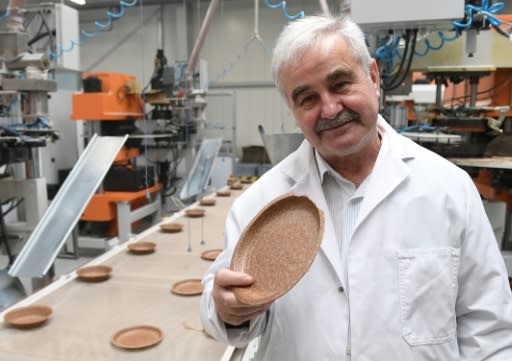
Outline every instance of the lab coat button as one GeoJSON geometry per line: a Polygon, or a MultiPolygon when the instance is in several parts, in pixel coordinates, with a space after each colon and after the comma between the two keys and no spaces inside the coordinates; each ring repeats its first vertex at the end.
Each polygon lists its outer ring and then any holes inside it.
{"type": "Polygon", "coordinates": [[[342,286],[340,286],[339,285],[338,290],[340,293],[344,292],[344,290],[342,286]]]}

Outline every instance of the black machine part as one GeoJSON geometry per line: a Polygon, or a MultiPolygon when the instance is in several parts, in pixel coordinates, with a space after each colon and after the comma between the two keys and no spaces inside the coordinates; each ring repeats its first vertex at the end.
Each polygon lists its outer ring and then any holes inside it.
{"type": "Polygon", "coordinates": [[[120,166],[114,166],[107,173],[103,181],[103,189],[106,191],[131,192],[136,192],[155,186],[154,167],[135,167],[131,168],[120,166]]]}

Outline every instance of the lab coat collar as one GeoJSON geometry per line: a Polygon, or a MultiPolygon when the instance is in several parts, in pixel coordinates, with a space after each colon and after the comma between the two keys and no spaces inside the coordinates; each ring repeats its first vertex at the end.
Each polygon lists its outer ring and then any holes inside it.
{"type": "Polygon", "coordinates": [[[406,165],[406,160],[414,158],[414,152],[413,148],[409,146],[408,140],[397,134],[395,130],[379,115],[378,123],[379,131],[382,141],[381,149],[380,150],[369,180],[368,188],[363,201],[354,230],[354,234],[358,227],[364,220],[388,195],[392,193],[399,184],[407,177],[410,172],[410,168],[406,165]]]}
{"type": "Polygon", "coordinates": [[[308,196],[324,214],[324,236],[320,248],[321,252],[328,260],[339,279],[340,284],[345,288],[345,286],[342,275],[341,260],[338,243],[335,234],[334,228],[322,187],[314,154],[314,150],[305,139],[298,150],[291,157],[292,167],[285,167],[285,171],[289,177],[296,181],[292,187],[291,192],[295,194],[308,196]]]}
{"type": "MultiPolygon", "coordinates": [[[[358,227],[377,205],[385,199],[409,174],[409,169],[404,160],[414,158],[412,147],[408,146],[407,140],[397,134],[393,128],[379,115],[377,123],[382,139],[382,145],[372,173],[354,230],[354,235],[358,227]]],[[[321,245],[321,250],[335,271],[342,286],[346,289],[345,283],[341,266],[341,258],[332,220],[322,188],[314,154],[314,150],[307,140],[304,140],[297,150],[289,158],[290,166],[282,167],[283,171],[294,183],[290,192],[300,195],[306,195],[324,212],[325,220],[323,241],[321,245]]]]}

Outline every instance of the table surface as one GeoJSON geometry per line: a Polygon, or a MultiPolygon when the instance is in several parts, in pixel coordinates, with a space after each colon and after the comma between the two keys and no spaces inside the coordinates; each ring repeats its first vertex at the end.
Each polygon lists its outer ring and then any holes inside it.
{"type": "Polygon", "coordinates": [[[449,160],[456,164],[460,166],[465,166],[485,168],[510,169],[512,169],[512,157],[488,157],[484,158],[449,158],[449,160]]]}
{"type": "MultiPolygon", "coordinates": [[[[178,296],[169,291],[174,283],[188,278],[202,278],[211,263],[199,257],[205,250],[223,248],[224,221],[233,201],[244,190],[231,190],[231,197],[208,196],[216,199],[216,206],[201,206],[206,212],[203,218],[187,218],[182,210],[160,223],[176,222],[184,224],[183,231],[176,233],[162,233],[158,224],[93,260],[86,265],[103,264],[111,266],[113,270],[110,278],[104,282],[88,283],[77,279],[75,271],[62,276],[49,285],[0,313],[0,359],[12,361],[119,361],[142,360],[147,361],[176,360],[185,361],[218,360],[225,359],[229,348],[206,335],[203,331],[199,315],[200,296],[178,296]],[[153,325],[163,330],[163,340],[153,348],[129,351],[112,346],[111,337],[118,330],[137,325],[153,325]],[[31,304],[43,304],[53,308],[53,313],[48,322],[41,327],[29,330],[20,330],[9,327],[2,319],[8,311],[31,304]],[[150,241],[156,243],[156,252],[146,255],[134,255],[127,250],[127,244],[138,241],[150,241]]],[[[198,207],[197,202],[188,208],[198,207]]]]}

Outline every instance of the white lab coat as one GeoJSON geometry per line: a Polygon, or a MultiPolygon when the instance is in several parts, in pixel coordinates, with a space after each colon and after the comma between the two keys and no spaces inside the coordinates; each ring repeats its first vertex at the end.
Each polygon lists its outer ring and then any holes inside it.
{"type": "Polygon", "coordinates": [[[226,249],[210,268],[203,281],[205,287],[201,302],[201,318],[207,332],[219,339],[236,346],[242,346],[261,334],[260,348],[255,360],[276,361],[349,360],[358,361],[455,361],[512,361],[512,297],[507,278],[504,263],[478,193],[470,177],[455,165],[398,134],[379,116],[378,123],[382,136],[383,143],[372,173],[348,249],[346,275],[343,270],[333,225],[322,190],[312,148],[307,140],[292,154],[264,175],[235,201],[226,221],[226,249]],[[325,214],[325,231],[320,250],[308,272],[289,292],[274,302],[269,312],[253,321],[248,329],[226,329],[216,313],[211,293],[214,274],[220,268],[228,268],[233,249],[242,231],[261,208],[277,197],[289,192],[308,195],[325,214]]]}

